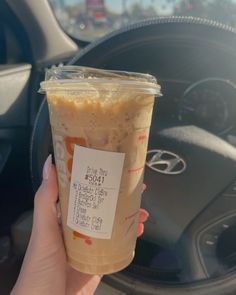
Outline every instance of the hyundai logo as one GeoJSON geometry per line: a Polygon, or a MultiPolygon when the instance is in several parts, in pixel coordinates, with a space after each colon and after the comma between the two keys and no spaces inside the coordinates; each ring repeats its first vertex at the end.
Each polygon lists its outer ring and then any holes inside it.
{"type": "Polygon", "coordinates": [[[151,169],[154,171],[164,174],[171,175],[175,175],[183,173],[186,169],[186,163],[181,157],[174,153],[169,151],[163,150],[159,150],[155,149],[157,150],[150,150],[147,152],[147,156],[146,165],[151,169]]]}

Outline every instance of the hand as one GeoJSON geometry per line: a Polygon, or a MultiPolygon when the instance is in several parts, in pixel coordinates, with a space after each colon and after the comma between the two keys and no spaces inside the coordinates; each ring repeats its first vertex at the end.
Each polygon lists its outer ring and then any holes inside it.
{"type": "MultiPolygon", "coordinates": [[[[66,255],[60,228],[57,217],[56,203],[58,198],[58,191],[55,167],[52,164],[51,156],[49,156],[44,164],[43,175],[43,181],[35,197],[35,206],[34,210],[32,231],[30,240],[18,279],[11,293],[11,295],[60,295],[83,295],[81,294],[89,295],[94,293],[102,277],[95,275],[84,274],[73,269],[67,264],[66,255]]],[[[136,235],[140,236],[143,232],[144,227],[143,224],[148,218],[148,214],[144,209],[140,209],[139,221],[136,235]]],[[[143,190],[146,188],[143,185],[143,190]]]]}

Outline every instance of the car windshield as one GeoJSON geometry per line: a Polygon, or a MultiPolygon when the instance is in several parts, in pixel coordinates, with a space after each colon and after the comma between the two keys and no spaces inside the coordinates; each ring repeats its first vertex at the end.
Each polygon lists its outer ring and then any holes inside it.
{"type": "Polygon", "coordinates": [[[49,1],[57,19],[65,31],[73,37],[86,41],[91,41],[103,36],[110,32],[132,23],[149,18],[160,16],[192,16],[210,19],[232,26],[236,27],[236,0],[49,0],[49,1]]]}

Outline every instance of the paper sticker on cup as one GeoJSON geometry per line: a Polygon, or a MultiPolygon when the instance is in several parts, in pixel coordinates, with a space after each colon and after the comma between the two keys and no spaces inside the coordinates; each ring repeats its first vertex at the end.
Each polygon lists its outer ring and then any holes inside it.
{"type": "Polygon", "coordinates": [[[111,237],[115,214],[121,179],[125,155],[124,153],[101,151],[75,145],[74,151],[70,191],[68,211],[67,224],[70,228],[83,234],[91,237],[103,239],[110,239],[111,237]]]}

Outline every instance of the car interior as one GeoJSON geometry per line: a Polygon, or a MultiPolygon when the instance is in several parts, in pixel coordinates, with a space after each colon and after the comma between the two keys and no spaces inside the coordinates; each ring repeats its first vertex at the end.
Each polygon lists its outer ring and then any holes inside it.
{"type": "Polygon", "coordinates": [[[136,22],[127,25],[93,41],[79,40],[67,33],[58,22],[48,1],[14,0],[0,1],[0,294],[6,295],[10,293],[18,275],[31,233],[34,196],[41,182],[43,164],[49,153],[53,154],[53,150],[47,103],[44,95],[39,93],[39,83],[44,79],[45,69],[60,65],[76,65],[107,69],[147,73],[154,75],[161,86],[162,97],[156,99],[153,114],[147,157],[144,182],[147,188],[142,199],[142,207],[150,213],[150,219],[146,222],[144,235],[137,241],[135,257],[131,265],[121,272],[104,276],[103,283],[113,288],[114,294],[131,294],[144,295],[165,294],[169,295],[198,294],[235,294],[236,290],[236,90],[236,28],[214,20],[189,16],[164,16],[136,22]],[[178,165],[169,166],[172,159],[177,160],[178,165]]]}

